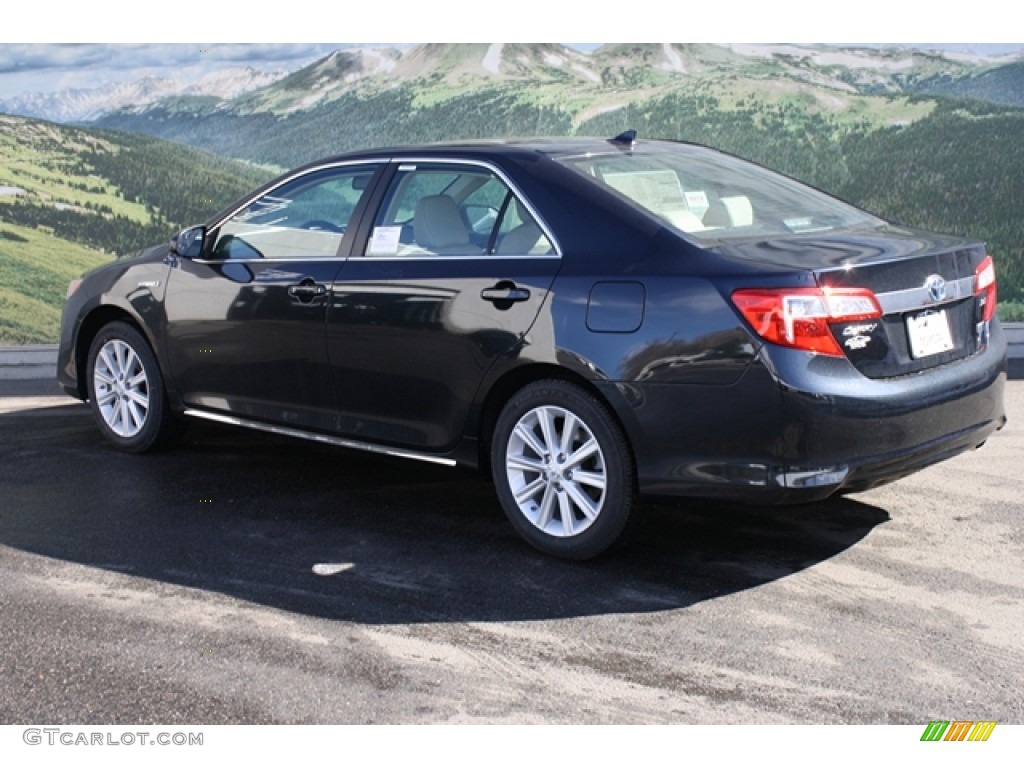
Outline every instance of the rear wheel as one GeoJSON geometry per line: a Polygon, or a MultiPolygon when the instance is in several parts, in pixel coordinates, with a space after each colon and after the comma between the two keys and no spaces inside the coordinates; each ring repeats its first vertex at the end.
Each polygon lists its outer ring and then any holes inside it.
{"type": "Polygon", "coordinates": [[[158,448],[169,443],[181,433],[184,424],[170,411],[157,361],[148,343],[141,333],[127,323],[113,322],[103,327],[93,340],[89,352],[86,376],[92,410],[100,430],[109,441],[122,450],[139,453],[158,448]]]}
{"type": "Polygon", "coordinates": [[[596,556],[616,542],[626,529],[632,515],[635,495],[632,457],[621,429],[602,404],[579,386],[558,379],[529,384],[510,399],[498,418],[492,444],[492,468],[499,498],[510,521],[523,538],[544,553],[578,561],[596,556]]]}

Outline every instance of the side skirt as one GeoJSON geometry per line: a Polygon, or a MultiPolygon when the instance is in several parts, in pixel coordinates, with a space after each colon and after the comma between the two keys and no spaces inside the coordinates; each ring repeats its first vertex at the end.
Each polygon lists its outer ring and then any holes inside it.
{"type": "Polygon", "coordinates": [[[449,467],[455,467],[457,462],[453,459],[403,450],[381,445],[352,440],[286,427],[278,426],[222,414],[187,408],[183,415],[195,418],[296,438],[367,452],[407,459],[417,460],[449,467]]]}

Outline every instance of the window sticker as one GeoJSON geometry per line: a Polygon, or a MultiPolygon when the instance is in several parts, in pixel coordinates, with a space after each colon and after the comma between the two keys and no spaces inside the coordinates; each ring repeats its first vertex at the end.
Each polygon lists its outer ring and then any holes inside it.
{"type": "Polygon", "coordinates": [[[707,195],[704,190],[696,190],[694,191],[685,191],[685,197],[686,203],[689,210],[699,217],[703,217],[709,207],[709,203],[707,195]]]}
{"type": "Polygon", "coordinates": [[[784,225],[792,232],[797,233],[805,233],[825,231],[832,229],[830,225],[819,225],[810,217],[800,217],[796,218],[785,218],[783,221],[784,225]]]}
{"type": "Polygon", "coordinates": [[[641,205],[658,214],[662,214],[668,211],[686,210],[685,196],[675,172],[667,169],[609,173],[603,174],[605,182],[641,205]]]}
{"type": "Polygon", "coordinates": [[[374,228],[368,251],[369,255],[392,255],[397,254],[399,249],[400,237],[402,230],[402,226],[386,226],[374,228]]]}

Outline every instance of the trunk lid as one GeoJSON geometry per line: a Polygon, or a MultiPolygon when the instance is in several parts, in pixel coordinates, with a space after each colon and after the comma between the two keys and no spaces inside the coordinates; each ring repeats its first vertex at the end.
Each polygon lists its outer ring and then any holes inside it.
{"type": "Polygon", "coordinates": [[[730,257],[770,263],[777,266],[810,271],[821,288],[867,289],[874,293],[882,310],[882,318],[829,324],[844,354],[862,374],[873,379],[911,374],[970,356],[987,344],[987,324],[983,322],[981,302],[975,292],[977,271],[987,257],[983,243],[889,226],[871,229],[804,236],[768,241],[723,244],[714,250],[730,257]]]}

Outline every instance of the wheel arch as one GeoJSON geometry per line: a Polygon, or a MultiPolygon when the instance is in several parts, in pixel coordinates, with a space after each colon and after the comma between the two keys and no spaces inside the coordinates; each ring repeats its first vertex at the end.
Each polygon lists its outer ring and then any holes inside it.
{"type": "Polygon", "coordinates": [[[135,328],[146,340],[156,356],[156,346],[146,328],[128,311],[115,305],[100,305],[88,313],[79,327],[75,341],[74,354],[77,389],[83,401],[88,399],[87,366],[90,347],[95,337],[103,327],[113,322],[123,322],[135,328]]]}
{"type": "Polygon", "coordinates": [[[601,404],[615,421],[626,437],[634,473],[637,468],[635,452],[632,445],[631,432],[623,421],[620,411],[593,382],[567,368],[552,363],[532,363],[516,367],[504,373],[489,389],[479,412],[477,435],[477,458],[479,471],[486,479],[491,480],[490,447],[495,427],[503,407],[515,393],[532,383],[544,380],[560,380],[577,385],[601,404]]]}

